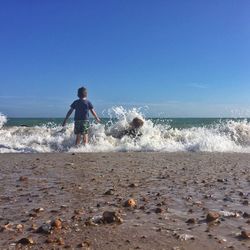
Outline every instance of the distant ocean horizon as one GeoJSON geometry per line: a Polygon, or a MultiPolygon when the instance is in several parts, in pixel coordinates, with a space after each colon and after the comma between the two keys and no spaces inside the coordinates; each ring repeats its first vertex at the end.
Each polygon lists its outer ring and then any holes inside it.
{"type": "MultiPolygon", "coordinates": [[[[213,124],[220,122],[232,120],[233,121],[241,121],[245,120],[250,122],[250,118],[240,118],[222,117],[224,118],[216,117],[147,117],[146,119],[151,121],[155,124],[169,124],[175,128],[185,128],[194,127],[205,126],[213,124]]],[[[10,126],[25,126],[29,127],[46,125],[47,126],[60,126],[65,118],[63,117],[8,117],[5,126],[9,127],[10,126]]],[[[101,121],[105,124],[111,121],[114,122],[119,120],[116,118],[100,117],[101,121]]],[[[74,118],[69,118],[68,123],[74,122],[74,118]]],[[[90,118],[90,122],[94,122],[94,118],[90,118]]]]}

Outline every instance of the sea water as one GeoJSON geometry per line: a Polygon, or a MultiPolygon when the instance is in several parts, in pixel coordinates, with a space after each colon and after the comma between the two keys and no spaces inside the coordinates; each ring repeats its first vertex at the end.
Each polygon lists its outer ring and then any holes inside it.
{"type": "Polygon", "coordinates": [[[92,119],[89,133],[90,143],[86,146],[74,146],[75,137],[73,131],[73,120],[70,120],[64,129],[60,126],[64,118],[9,118],[2,114],[0,116],[0,153],[20,152],[27,153],[50,152],[106,152],[129,151],[159,151],[172,152],[181,151],[204,152],[250,152],[250,120],[246,119],[194,118],[148,118],[138,109],[131,109],[127,110],[122,107],[113,107],[108,114],[109,118],[103,118],[101,124],[96,124],[92,119]],[[134,117],[138,117],[144,120],[144,125],[141,129],[142,136],[134,137],[125,136],[119,139],[115,137],[116,133],[127,128],[134,117]]]}

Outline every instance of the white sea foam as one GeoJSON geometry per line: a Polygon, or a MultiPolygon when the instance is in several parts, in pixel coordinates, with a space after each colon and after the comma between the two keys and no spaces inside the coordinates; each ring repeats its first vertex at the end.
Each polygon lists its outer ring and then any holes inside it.
{"type": "Polygon", "coordinates": [[[3,126],[7,120],[6,116],[0,115],[0,153],[11,152],[91,152],[104,152],[127,151],[165,151],[169,152],[182,151],[205,152],[250,152],[250,123],[245,120],[238,121],[232,120],[215,124],[212,126],[195,127],[182,129],[173,128],[168,124],[154,124],[151,119],[146,119],[138,109],[126,110],[121,107],[110,109],[109,113],[112,118],[117,118],[116,122],[111,121],[107,124],[92,124],[90,130],[90,144],[86,146],[74,147],[74,143],[73,124],[68,124],[64,130],[59,126],[41,126],[29,127],[13,126],[11,127],[3,126]],[[134,117],[139,117],[145,120],[144,126],[141,128],[142,136],[134,138],[126,136],[120,139],[115,138],[117,133],[127,128],[134,117]]]}

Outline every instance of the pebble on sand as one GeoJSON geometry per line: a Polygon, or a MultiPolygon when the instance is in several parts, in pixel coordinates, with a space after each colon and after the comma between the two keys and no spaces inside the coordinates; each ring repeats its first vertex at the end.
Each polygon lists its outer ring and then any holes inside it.
{"type": "Polygon", "coordinates": [[[36,213],[43,212],[44,210],[45,209],[41,207],[39,208],[35,208],[32,210],[36,213]]]}
{"type": "Polygon", "coordinates": [[[85,241],[83,242],[78,244],[77,247],[80,248],[86,247],[86,249],[90,249],[89,248],[91,244],[89,241],[85,241]]]}
{"type": "Polygon", "coordinates": [[[24,227],[22,224],[18,224],[17,223],[16,228],[18,231],[22,231],[24,227]]]}
{"type": "Polygon", "coordinates": [[[17,243],[24,245],[29,245],[34,244],[34,242],[32,238],[28,237],[27,238],[23,238],[18,241],[17,243]]]}
{"type": "Polygon", "coordinates": [[[183,241],[191,240],[195,240],[195,237],[193,235],[185,234],[179,234],[175,232],[174,235],[176,237],[180,240],[183,241]]]}
{"type": "Polygon", "coordinates": [[[162,213],[163,211],[163,209],[159,207],[158,207],[155,209],[155,213],[162,213]]]}
{"type": "Polygon", "coordinates": [[[104,223],[112,223],[116,222],[121,223],[124,221],[122,219],[116,212],[112,211],[105,211],[103,214],[102,219],[104,223]]]}
{"type": "Polygon", "coordinates": [[[250,218],[250,213],[244,212],[242,216],[244,217],[242,218],[250,218]]]}
{"type": "Polygon", "coordinates": [[[36,233],[45,234],[51,234],[52,230],[51,232],[51,226],[47,224],[44,224],[40,226],[36,231],[36,233]]]}
{"type": "Polygon", "coordinates": [[[133,208],[137,206],[135,205],[137,205],[135,200],[133,199],[128,199],[124,204],[125,207],[129,207],[133,208]]]}
{"type": "Polygon", "coordinates": [[[102,215],[96,215],[91,218],[88,218],[85,223],[86,226],[96,226],[102,224],[120,223],[124,222],[123,221],[123,220],[117,212],[113,211],[104,211],[102,215]]]}
{"type": "Polygon", "coordinates": [[[46,239],[45,243],[49,243],[47,244],[54,243],[58,243],[56,244],[63,246],[61,245],[65,245],[65,243],[63,239],[64,238],[59,237],[59,238],[54,236],[50,236],[46,239]]]}
{"type": "Polygon", "coordinates": [[[114,194],[114,190],[112,189],[107,190],[104,194],[105,195],[113,195],[114,194]]]}
{"type": "Polygon", "coordinates": [[[60,246],[65,245],[65,243],[63,239],[63,237],[62,239],[61,237],[57,239],[57,241],[58,245],[62,245],[60,246]]]}
{"type": "Polygon", "coordinates": [[[196,219],[195,218],[191,218],[187,220],[186,223],[189,224],[195,224],[196,223],[196,219]]]}
{"type": "Polygon", "coordinates": [[[13,231],[12,226],[13,228],[13,224],[12,223],[8,223],[0,227],[0,232],[7,231],[13,231]]]}
{"type": "Polygon", "coordinates": [[[75,209],[74,212],[75,215],[80,215],[84,214],[84,210],[82,209],[75,209]]]}
{"type": "Polygon", "coordinates": [[[211,222],[215,221],[219,219],[220,215],[218,212],[214,211],[209,211],[207,215],[206,220],[207,222],[211,222]]]}
{"type": "Polygon", "coordinates": [[[19,181],[27,181],[28,179],[28,177],[26,176],[20,176],[19,181]]]}
{"type": "Polygon", "coordinates": [[[61,219],[57,219],[59,218],[56,219],[51,222],[51,225],[53,228],[60,229],[62,228],[62,223],[61,219]]]}
{"type": "Polygon", "coordinates": [[[138,184],[134,183],[132,183],[127,187],[133,188],[138,187],[138,184]]]}
{"type": "Polygon", "coordinates": [[[249,205],[249,201],[247,200],[245,200],[241,203],[244,205],[248,206],[249,205]]]}
{"type": "Polygon", "coordinates": [[[247,231],[245,230],[241,232],[241,237],[244,239],[250,239],[250,231],[247,231]]]}

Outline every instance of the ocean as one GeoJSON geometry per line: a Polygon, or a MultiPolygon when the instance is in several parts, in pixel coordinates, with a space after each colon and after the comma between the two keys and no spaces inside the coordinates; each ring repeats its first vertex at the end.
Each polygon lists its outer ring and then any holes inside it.
{"type": "Polygon", "coordinates": [[[89,132],[90,143],[86,146],[74,146],[73,119],[69,120],[64,130],[61,125],[63,118],[9,118],[0,114],[0,153],[29,153],[52,152],[106,152],[129,151],[158,151],[173,152],[180,151],[203,152],[250,152],[250,119],[214,118],[147,118],[137,109],[127,110],[121,107],[117,107],[112,109],[108,118],[101,118],[101,124],[97,124],[91,119],[91,124],[89,132]],[[144,120],[144,125],[141,129],[141,136],[133,137],[125,136],[119,139],[114,137],[116,133],[127,128],[129,124],[135,116],[144,120]]]}

